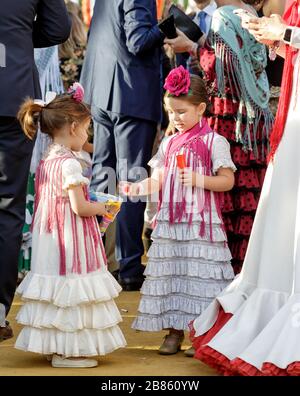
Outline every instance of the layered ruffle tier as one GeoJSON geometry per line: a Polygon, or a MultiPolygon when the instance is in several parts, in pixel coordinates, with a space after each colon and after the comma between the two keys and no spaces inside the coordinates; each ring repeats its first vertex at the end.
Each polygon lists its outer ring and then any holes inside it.
{"type": "Polygon", "coordinates": [[[63,277],[44,275],[29,272],[17,290],[24,303],[17,316],[17,321],[24,326],[19,335],[15,346],[19,349],[44,354],[60,354],[66,356],[93,356],[104,355],[126,345],[126,340],[117,324],[123,320],[113,299],[117,297],[121,290],[120,286],[110,273],[105,269],[86,275],[78,275],[63,277]]]}
{"type": "MultiPolygon", "coordinates": [[[[212,230],[214,242],[210,242],[210,231],[208,226],[203,237],[199,237],[200,223],[201,217],[195,213],[191,226],[185,219],[180,223],[170,225],[169,220],[168,208],[164,207],[160,211],[157,217],[157,224],[152,234],[153,242],[148,252],[148,262],[144,274],[146,278],[141,290],[142,297],[138,310],[138,315],[132,326],[135,330],[150,331],[159,331],[164,329],[173,328],[179,330],[188,330],[188,324],[204,311],[211,302],[228,284],[234,277],[233,270],[230,262],[231,258],[221,220],[214,210],[212,214],[213,223],[212,230]]],[[[210,219],[207,213],[205,220],[210,219]]]]}

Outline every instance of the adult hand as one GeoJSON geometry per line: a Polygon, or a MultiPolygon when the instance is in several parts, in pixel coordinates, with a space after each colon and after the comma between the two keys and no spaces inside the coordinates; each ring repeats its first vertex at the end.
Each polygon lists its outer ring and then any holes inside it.
{"type": "Polygon", "coordinates": [[[260,43],[265,45],[269,47],[274,46],[277,41],[272,40],[268,40],[260,38],[256,38],[256,40],[260,43]]]}
{"type": "Polygon", "coordinates": [[[244,26],[251,34],[253,34],[256,39],[261,42],[263,41],[269,41],[273,42],[282,40],[287,26],[280,15],[271,15],[270,19],[266,17],[260,18],[254,18],[249,20],[248,24],[244,26]]]}
{"type": "Polygon", "coordinates": [[[205,34],[204,33],[198,41],[198,45],[199,43],[200,47],[204,47],[206,41],[207,35],[205,34]]]}
{"type": "Polygon", "coordinates": [[[172,49],[173,49],[175,53],[191,52],[194,46],[194,42],[187,37],[183,32],[178,29],[176,29],[178,37],[173,39],[168,39],[167,37],[164,41],[164,43],[170,45],[172,49]]]}

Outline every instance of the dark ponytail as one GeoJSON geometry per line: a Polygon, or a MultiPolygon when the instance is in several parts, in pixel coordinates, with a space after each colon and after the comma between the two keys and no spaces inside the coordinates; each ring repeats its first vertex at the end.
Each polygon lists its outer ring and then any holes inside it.
{"type": "Polygon", "coordinates": [[[20,123],[25,134],[28,138],[32,140],[37,132],[38,128],[38,124],[41,112],[42,112],[43,108],[44,107],[39,104],[35,103],[31,98],[25,100],[25,101],[22,105],[17,115],[17,117],[20,123]]]}

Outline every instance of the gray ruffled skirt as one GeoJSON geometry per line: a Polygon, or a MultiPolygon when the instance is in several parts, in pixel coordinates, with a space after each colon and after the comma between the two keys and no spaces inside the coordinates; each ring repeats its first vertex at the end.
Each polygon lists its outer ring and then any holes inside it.
{"type": "Polygon", "coordinates": [[[158,213],[157,224],[152,234],[153,243],[148,252],[148,263],[144,273],[146,277],[141,290],[141,299],[138,310],[138,314],[132,325],[133,329],[144,331],[158,331],[171,328],[179,330],[187,330],[190,322],[198,317],[232,280],[235,277],[230,263],[231,255],[227,245],[227,237],[222,228],[221,221],[217,213],[213,212],[213,242],[210,241],[210,231],[208,226],[204,237],[199,237],[200,223],[200,215],[195,215],[191,226],[186,222],[170,225],[169,221],[168,209],[163,209],[158,213]]]}

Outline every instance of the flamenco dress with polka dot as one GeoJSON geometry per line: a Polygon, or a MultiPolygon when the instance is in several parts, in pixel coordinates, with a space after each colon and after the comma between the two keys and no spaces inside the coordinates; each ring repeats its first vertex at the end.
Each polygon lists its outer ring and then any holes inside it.
{"type": "MultiPolygon", "coordinates": [[[[236,131],[237,115],[240,104],[240,99],[237,93],[233,89],[232,83],[226,73],[224,82],[225,86],[224,93],[220,94],[217,87],[217,76],[215,71],[216,63],[216,56],[214,51],[207,45],[200,50],[200,66],[204,78],[210,88],[211,100],[210,116],[208,120],[210,127],[228,140],[231,147],[231,156],[237,168],[235,175],[235,185],[232,190],[224,194],[224,201],[222,212],[228,238],[228,243],[233,257],[232,264],[236,273],[240,272],[246,252],[251,231],[265,175],[267,164],[267,152],[268,148],[262,133],[264,122],[263,116],[258,124],[256,136],[257,154],[253,151],[244,149],[241,143],[236,141],[236,131]]],[[[242,120],[241,130],[244,131],[247,125],[246,116],[242,120]]],[[[251,137],[252,143],[254,140],[253,135],[251,137]]]]}

